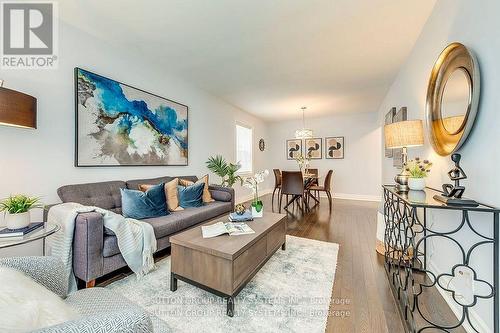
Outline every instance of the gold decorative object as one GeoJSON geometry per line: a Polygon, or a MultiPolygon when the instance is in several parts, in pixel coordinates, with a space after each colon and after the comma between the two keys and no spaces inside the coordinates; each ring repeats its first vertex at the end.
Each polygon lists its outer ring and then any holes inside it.
{"type": "Polygon", "coordinates": [[[235,207],[235,212],[239,215],[245,214],[244,213],[246,209],[246,207],[242,204],[237,204],[235,207]]]}
{"type": "Polygon", "coordinates": [[[459,149],[465,142],[474,122],[477,112],[480,86],[479,69],[477,62],[473,54],[463,45],[459,43],[452,43],[443,50],[436,62],[432,70],[428,85],[426,105],[426,121],[429,132],[429,140],[435,151],[442,156],[450,155],[459,149]]]}

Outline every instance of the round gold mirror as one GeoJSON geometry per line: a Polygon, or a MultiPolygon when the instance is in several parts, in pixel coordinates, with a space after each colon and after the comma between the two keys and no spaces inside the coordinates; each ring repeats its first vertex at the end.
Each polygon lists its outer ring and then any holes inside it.
{"type": "Polygon", "coordinates": [[[477,111],[479,92],[479,71],[476,60],[467,48],[459,43],[452,43],[441,53],[432,70],[427,92],[426,111],[426,119],[430,143],[438,154],[445,156],[454,152],[462,146],[471,130],[477,111]]]}

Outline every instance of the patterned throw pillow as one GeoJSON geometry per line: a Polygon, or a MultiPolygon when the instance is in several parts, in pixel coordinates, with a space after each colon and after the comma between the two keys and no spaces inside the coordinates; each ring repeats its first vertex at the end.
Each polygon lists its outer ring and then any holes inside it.
{"type": "Polygon", "coordinates": [[[199,183],[189,186],[178,186],[178,192],[179,204],[184,208],[195,207],[199,207],[204,205],[203,200],[203,192],[205,185],[204,181],[203,183],[199,183]]]}
{"type": "MultiPolygon", "coordinates": [[[[184,209],[179,205],[177,187],[179,183],[179,179],[175,178],[169,182],[165,183],[164,190],[166,199],[166,203],[169,210],[172,211],[179,211],[184,209]]],[[[141,184],[140,186],[139,184],[139,190],[144,192],[148,189],[154,185],[145,184],[141,184]]]]}
{"type": "Polygon", "coordinates": [[[188,180],[182,179],[179,180],[179,184],[183,186],[190,186],[194,184],[204,183],[205,185],[203,193],[203,203],[207,203],[215,201],[212,197],[209,190],[209,176],[208,174],[200,178],[196,183],[192,183],[194,182],[188,180]]]}
{"type": "Polygon", "coordinates": [[[166,205],[166,201],[164,189],[164,183],[152,186],[145,192],[127,189],[121,189],[122,212],[125,217],[140,219],[150,218],[168,215],[169,213],[166,205]]]}

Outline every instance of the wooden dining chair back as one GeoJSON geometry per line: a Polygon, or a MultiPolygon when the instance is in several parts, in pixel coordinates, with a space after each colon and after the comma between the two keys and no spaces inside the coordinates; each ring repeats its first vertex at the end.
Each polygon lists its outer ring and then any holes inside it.
{"type": "MultiPolygon", "coordinates": [[[[319,185],[319,170],[316,168],[309,168],[305,171],[309,174],[315,176],[313,177],[307,181],[307,185],[308,187],[312,186],[316,186],[319,185]]],[[[319,200],[318,193],[317,191],[310,191],[311,195],[319,200]]]]}
{"type": "Polygon", "coordinates": [[[311,168],[307,169],[307,171],[308,173],[315,176],[316,178],[311,181],[311,185],[319,185],[318,180],[319,170],[316,168],[311,168]]]}
{"type": "Polygon", "coordinates": [[[331,185],[333,173],[333,170],[329,170],[325,178],[325,180],[323,186],[316,185],[314,186],[309,187],[308,191],[313,191],[317,193],[320,192],[325,192],[327,196],[329,201],[329,205],[330,209],[332,208],[332,204],[331,185]]]}
{"type": "Polygon", "coordinates": [[[329,170],[325,178],[324,185],[325,190],[329,192],[330,192],[331,188],[331,183],[333,172],[333,170],[329,170]]]}
{"type": "Polygon", "coordinates": [[[303,174],[299,171],[282,171],[282,188],[281,190],[282,194],[297,195],[302,195],[304,188],[303,174]]]}
{"type": "Polygon", "coordinates": [[[276,190],[278,191],[278,198],[280,197],[281,187],[282,182],[282,178],[281,171],[278,169],[273,169],[273,171],[275,179],[275,183],[272,195],[272,207],[274,207],[274,198],[276,190]]]}
{"type": "MultiPolygon", "coordinates": [[[[296,200],[297,198],[301,199],[303,205],[304,203],[304,182],[302,172],[298,171],[283,171],[281,180],[282,182],[281,186],[281,190],[279,198],[279,211],[281,211],[281,206],[283,194],[287,196],[291,194],[294,199],[291,200],[296,200]]],[[[286,204],[288,205],[290,202],[286,204]]]]}
{"type": "Polygon", "coordinates": [[[275,187],[277,187],[281,186],[282,181],[282,177],[280,169],[273,169],[275,180],[275,187]]]}

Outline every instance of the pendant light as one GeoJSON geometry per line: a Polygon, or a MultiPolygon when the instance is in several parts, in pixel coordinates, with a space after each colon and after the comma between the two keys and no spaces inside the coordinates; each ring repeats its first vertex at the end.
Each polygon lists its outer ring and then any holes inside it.
{"type": "Polygon", "coordinates": [[[295,138],[298,139],[306,139],[313,138],[313,133],[312,129],[307,129],[305,126],[305,112],[306,108],[304,105],[302,108],[301,106],[302,114],[302,125],[303,125],[301,129],[297,129],[295,132],[295,138]]]}

